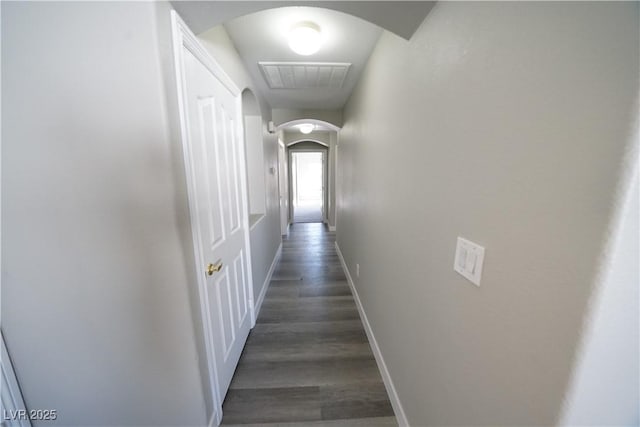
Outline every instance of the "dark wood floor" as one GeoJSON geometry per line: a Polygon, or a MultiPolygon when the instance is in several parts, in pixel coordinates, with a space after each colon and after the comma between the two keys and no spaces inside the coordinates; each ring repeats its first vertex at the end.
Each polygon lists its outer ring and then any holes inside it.
{"type": "Polygon", "coordinates": [[[293,215],[294,213],[293,220],[294,223],[317,223],[321,222],[322,218],[322,203],[320,200],[317,204],[311,203],[300,203],[296,206],[294,206],[293,215]]]}
{"type": "Polygon", "coordinates": [[[271,426],[280,425],[317,426],[397,426],[390,403],[334,246],[335,236],[321,223],[292,224],[289,236],[283,240],[282,258],[276,268],[255,327],[251,332],[223,406],[223,425],[246,424],[271,426]]]}

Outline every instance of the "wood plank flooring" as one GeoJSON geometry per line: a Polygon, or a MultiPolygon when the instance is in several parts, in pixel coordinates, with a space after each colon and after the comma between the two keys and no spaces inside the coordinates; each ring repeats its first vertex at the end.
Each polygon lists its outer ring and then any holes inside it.
{"type": "Polygon", "coordinates": [[[318,223],[322,221],[322,202],[318,201],[317,203],[307,203],[301,202],[296,206],[294,208],[294,214],[293,223],[318,223]]]}
{"type": "Polygon", "coordinates": [[[334,246],[335,236],[321,223],[296,223],[291,226],[289,236],[284,239],[281,259],[276,268],[255,327],[250,334],[223,406],[223,425],[264,426],[325,426],[329,427],[364,426],[398,426],[395,417],[334,246]]]}

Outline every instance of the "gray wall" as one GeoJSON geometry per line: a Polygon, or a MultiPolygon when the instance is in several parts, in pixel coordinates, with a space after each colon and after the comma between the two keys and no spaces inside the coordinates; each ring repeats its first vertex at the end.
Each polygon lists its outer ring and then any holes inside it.
{"type": "Polygon", "coordinates": [[[204,395],[197,360],[197,325],[193,322],[191,305],[192,269],[190,233],[180,150],[171,130],[166,77],[169,15],[167,6],[144,3],[2,3],[2,328],[28,408],[58,410],[58,425],[203,425],[206,421],[204,395]]]}
{"type": "Polygon", "coordinates": [[[232,42],[223,26],[218,26],[198,35],[203,45],[228,74],[240,89],[250,88],[258,100],[262,117],[265,188],[266,202],[265,216],[250,232],[254,294],[255,304],[268,285],[266,281],[268,273],[281,242],[278,182],[277,136],[267,132],[267,122],[271,120],[271,109],[255,88],[232,42]],[[271,173],[270,168],[274,168],[275,173],[271,173]]]}
{"type": "Polygon", "coordinates": [[[381,38],[344,113],[344,127],[340,134],[338,169],[338,241],[353,277],[357,263],[361,264],[356,287],[411,425],[550,425],[558,419],[571,374],[589,298],[597,284],[602,253],[609,238],[609,224],[617,214],[620,167],[630,145],[638,91],[638,3],[471,3],[439,2],[409,42],[386,32],[381,38]],[[481,287],[477,288],[452,270],[455,242],[460,235],[487,247],[481,287]]]}

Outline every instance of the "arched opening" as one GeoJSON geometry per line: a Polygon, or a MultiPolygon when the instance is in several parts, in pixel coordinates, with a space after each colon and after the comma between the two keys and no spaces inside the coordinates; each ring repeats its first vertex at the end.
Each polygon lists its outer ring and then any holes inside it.
{"type": "Polygon", "coordinates": [[[306,139],[289,145],[287,149],[289,161],[290,193],[290,217],[294,223],[308,223],[312,222],[323,223],[327,221],[328,189],[328,172],[327,168],[328,146],[323,143],[306,139]]]}
{"type": "Polygon", "coordinates": [[[323,221],[328,225],[330,231],[335,231],[336,227],[336,201],[337,197],[336,190],[337,169],[338,147],[338,132],[333,130],[329,131],[324,130],[319,132],[312,132],[311,134],[305,135],[298,132],[286,132],[283,136],[283,141],[288,150],[300,149],[305,147],[309,148],[309,144],[314,144],[317,148],[322,148],[326,151],[324,168],[325,176],[326,176],[324,194],[324,207],[323,211],[324,217],[323,221]]]}
{"type": "Polygon", "coordinates": [[[318,139],[312,138],[300,138],[302,139],[296,141],[290,142],[287,143],[287,146],[291,148],[296,148],[297,145],[300,144],[298,147],[299,148],[307,144],[304,143],[311,143],[321,145],[325,147],[329,147],[329,144],[325,142],[318,139]]]}
{"type": "Polygon", "coordinates": [[[253,92],[249,89],[245,89],[242,93],[242,108],[244,131],[246,164],[248,195],[249,217],[250,226],[254,225],[265,215],[266,209],[266,195],[263,138],[262,139],[263,130],[263,122],[258,102],[253,92]]]}
{"type": "Polygon", "coordinates": [[[342,128],[334,123],[310,117],[308,118],[299,118],[287,121],[280,124],[275,128],[278,130],[287,129],[291,129],[303,124],[313,124],[317,130],[332,131],[338,131],[342,128]]]}

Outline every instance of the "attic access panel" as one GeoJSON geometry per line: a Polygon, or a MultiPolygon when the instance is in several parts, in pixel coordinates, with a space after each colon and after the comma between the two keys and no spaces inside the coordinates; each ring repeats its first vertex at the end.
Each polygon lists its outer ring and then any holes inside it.
{"type": "Polygon", "coordinates": [[[351,63],[308,62],[264,62],[262,61],[258,63],[266,82],[271,89],[300,89],[321,88],[340,89],[343,85],[350,67],[351,63]]]}

